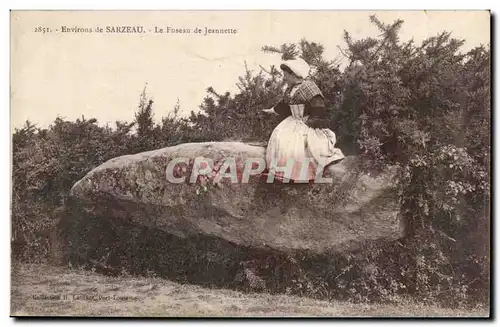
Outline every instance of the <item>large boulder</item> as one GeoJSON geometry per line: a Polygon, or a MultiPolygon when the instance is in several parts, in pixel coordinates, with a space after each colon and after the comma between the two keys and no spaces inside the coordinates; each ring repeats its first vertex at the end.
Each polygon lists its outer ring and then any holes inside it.
{"type": "Polygon", "coordinates": [[[115,225],[131,224],[163,232],[180,240],[188,240],[202,235],[247,248],[269,248],[281,252],[305,251],[317,254],[354,249],[369,241],[394,240],[402,236],[402,226],[400,222],[398,197],[393,187],[396,175],[395,167],[374,175],[360,172],[357,157],[348,157],[326,174],[333,179],[331,183],[307,184],[266,183],[266,175],[251,175],[248,183],[233,183],[227,178],[213,184],[213,176],[201,182],[189,183],[191,168],[175,172],[188,176],[184,183],[173,183],[167,180],[167,165],[174,158],[209,158],[213,160],[215,169],[227,158],[234,158],[239,178],[247,158],[264,158],[266,148],[237,142],[209,142],[205,143],[189,143],[112,159],[96,168],[75,184],[71,190],[72,202],[93,217],[105,217],[115,225]]]}

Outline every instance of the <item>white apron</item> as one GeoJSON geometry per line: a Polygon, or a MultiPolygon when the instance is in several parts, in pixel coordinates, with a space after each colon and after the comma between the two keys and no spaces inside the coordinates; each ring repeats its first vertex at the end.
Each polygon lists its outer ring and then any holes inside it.
{"type": "Polygon", "coordinates": [[[304,122],[308,117],[303,117],[304,105],[291,105],[291,115],[285,119],[274,129],[267,146],[266,155],[267,166],[270,174],[274,174],[276,179],[290,179],[296,182],[307,182],[315,179],[317,171],[319,176],[322,176],[324,167],[329,164],[337,160],[345,158],[342,151],[335,147],[336,141],[335,133],[329,129],[316,129],[308,127],[304,122]]]}

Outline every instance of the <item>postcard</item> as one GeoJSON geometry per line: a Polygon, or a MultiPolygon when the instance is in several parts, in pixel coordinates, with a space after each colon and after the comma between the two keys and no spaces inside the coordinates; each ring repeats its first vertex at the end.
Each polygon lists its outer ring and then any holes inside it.
{"type": "Polygon", "coordinates": [[[490,317],[491,133],[491,55],[489,11],[329,11],[325,10],[185,11],[152,10],[104,11],[12,10],[10,16],[12,182],[11,213],[11,317],[19,317],[272,317],[375,318],[490,317]]]}

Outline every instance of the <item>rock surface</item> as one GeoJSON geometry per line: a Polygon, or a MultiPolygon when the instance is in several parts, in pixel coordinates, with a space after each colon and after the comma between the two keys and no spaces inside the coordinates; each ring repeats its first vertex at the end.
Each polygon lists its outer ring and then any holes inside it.
{"type": "MultiPolygon", "coordinates": [[[[71,188],[71,199],[90,215],[104,217],[117,224],[129,223],[163,231],[184,239],[201,235],[219,238],[243,247],[258,248],[266,247],[285,252],[300,250],[320,254],[329,251],[344,251],[358,247],[367,241],[384,239],[393,240],[401,237],[403,232],[398,209],[397,195],[392,187],[396,174],[395,168],[374,176],[359,173],[357,157],[348,157],[328,174],[333,174],[333,183],[323,184],[295,184],[265,183],[265,175],[251,176],[248,183],[231,183],[227,178],[215,186],[210,178],[205,186],[199,183],[172,183],[166,180],[166,165],[174,158],[190,158],[203,157],[213,159],[217,167],[227,157],[235,158],[237,166],[240,172],[246,158],[264,158],[266,148],[235,142],[210,142],[205,143],[188,143],[162,149],[114,158],[91,171],[71,188]]],[[[185,173],[189,178],[189,168],[185,173]]]]}

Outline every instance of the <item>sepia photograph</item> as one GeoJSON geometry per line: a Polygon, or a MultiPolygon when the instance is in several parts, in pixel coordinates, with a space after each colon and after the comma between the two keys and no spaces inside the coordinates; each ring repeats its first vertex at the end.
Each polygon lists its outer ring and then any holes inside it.
{"type": "Polygon", "coordinates": [[[10,10],[10,195],[10,317],[240,318],[244,317],[399,318],[491,318],[491,135],[491,12],[487,10],[357,10],[10,10]]]}

